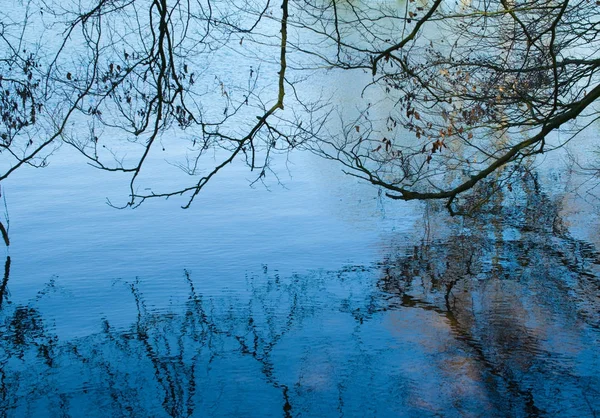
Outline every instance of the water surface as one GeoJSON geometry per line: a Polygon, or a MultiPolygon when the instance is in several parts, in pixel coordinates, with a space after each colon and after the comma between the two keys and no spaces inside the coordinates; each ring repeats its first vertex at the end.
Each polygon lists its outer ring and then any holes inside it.
{"type": "Polygon", "coordinates": [[[283,183],[251,188],[236,167],[212,185],[190,210],[178,210],[178,201],[152,202],[133,211],[116,210],[103,203],[105,198],[118,199],[123,184],[116,178],[85,167],[65,149],[48,169],[22,171],[4,185],[10,219],[12,244],[7,254],[0,313],[0,412],[6,417],[77,416],[185,417],[198,416],[597,416],[600,412],[600,281],[598,277],[600,255],[592,239],[596,226],[588,210],[587,234],[581,232],[582,209],[573,211],[572,198],[542,185],[534,175],[525,173],[512,192],[497,196],[488,214],[453,218],[433,205],[399,203],[383,200],[376,190],[343,176],[325,162],[299,153],[283,183]]]}

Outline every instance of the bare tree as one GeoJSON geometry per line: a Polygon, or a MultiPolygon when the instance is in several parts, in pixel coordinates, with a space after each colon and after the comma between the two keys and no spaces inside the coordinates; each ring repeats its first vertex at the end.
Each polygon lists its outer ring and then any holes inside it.
{"type": "Polygon", "coordinates": [[[322,138],[316,147],[322,155],[340,161],[346,166],[347,172],[388,190],[388,196],[397,199],[447,199],[449,209],[457,196],[476,187],[490,192],[509,182],[517,166],[530,163],[535,155],[561,147],[599,116],[593,103],[600,97],[598,47],[599,40],[597,4],[584,1],[538,1],[510,2],[502,0],[487,2],[474,1],[450,6],[440,0],[426,7],[409,2],[406,9],[406,35],[398,42],[370,54],[374,83],[384,88],[396,104],[384,123],[375,124],[366,112],[346,126],[341,137],[332,139],[322,138]],[[555,134],[559,129],[567,134],[559,137],[555,134]],[[583,121],[577,125],[571,122],[576,119],[583,121]]]}
{"type": "Polygon", "coordinates": [[[346,172],[386,189],[394,199],[447,199],[449,209],[457,196],[476,187],[491,192],[509,182],[515,166],[526,164],[537,154],[561,147],[596,117],[594,102],[600,95],[598,80],[598,5],[588,1],[529,0],[520,2],[506,0],[447,2],[441,0],[403,3],[282,0],[278,3],[246,1],[91,0],[84,2],[27,1],[3,12],[1,28],[0,87],[2,181],[24,164],[43,166],[54,149],[65,143],[77,148],[96,168],[129,174],[130,189],[127,206],[135,206],[150,198],[186,195],[185,208],[212,178],[234,161],[242,160],[259,180],[269,173],[272,154],[303,147],[342,164],[346,172]],[[336,102],[335,95],[320,91],[315,85],[345,72],[353,75],[356,89],[364,94],[351,105],[336,102]],[[167,150],[167,167],[180,167],[187,176],[173,175],[173,181],[162,190],[145,176],[167,150]],[[559,140],[554,132],[568,130],[559,140]]]}

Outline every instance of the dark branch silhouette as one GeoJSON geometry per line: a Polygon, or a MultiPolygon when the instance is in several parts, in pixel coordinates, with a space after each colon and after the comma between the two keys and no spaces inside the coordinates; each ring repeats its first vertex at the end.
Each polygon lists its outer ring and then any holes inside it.
{"type": "Polygon", "coordinates": [[[232,164],[246,164],[256,182],[273,173],[271,164],[274,154],[306,149],[339,164],[345,172],[386,190],[392,199],[445,199],[451,211],[456,199],[499,177],[504,185],[516,166],[530,165],[536,155],[562,148],[598,116],[600,31],[594,17],[598,6],[586,0],[568,1],[533,0],[517,3],[505,0],[425,3],[341,2],[310,4],[299,2],[263,3],[195,0],[191,2],[156,0],[143,4],[129,0],[95,0],[85,7],[75,3],[54,9],[51,2],[32,0],[26,11],[14,11],[0,25],[0,117],[1,182],[23,165],[46,166],[52,153],[63,143],[74,147],[97,169],[128,174],[129,197],[120,207],[135,207],[148,199],[184,196],[187,208],[204,187],[232,164]],[[325,94],[328,73],[333,80],[347,71],[356,83],[339,88],[357,93],[350,106],[337,98],[339,91],[325,94]],[[186,175],[171,174],[162,184],[153,184],[147,174],[176,166],[186,175]],[[57,42],[43,45],[34,35],[40,26],[48,36],[55,33],[57,42]],[[557,132],[568,132],[566,139],[557,132]]]}

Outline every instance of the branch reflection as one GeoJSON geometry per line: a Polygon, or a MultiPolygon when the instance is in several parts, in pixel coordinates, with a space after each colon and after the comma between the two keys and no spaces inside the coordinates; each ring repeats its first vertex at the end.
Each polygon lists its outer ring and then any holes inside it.
{"type": "Polygon", "coordinates": [[[0,411],[3,416],[49,416],[72,415],[101,416],[303,416],[355,415],[534,416],[551,415],[594,416],[600,413],[600,330],[599,253],[592,244],[571,237],[562,217],[560,204],[540,191],[533,177],[526,176],[510,195],[499,195],[489,205],[490,214],[454,219],[429,207],[425,219],[427,235],[418,245],[401,247],[374,266],[350,266],[334,272],[320,271],[283,277],[265,267],[262,274],[248,275],[241,286],[216,292],[206,285],[208,280],[185,270],[178,283],[185,288],[185,301],[159,304],[156,297],[169,301],[168,284],[159,289],[142,279],[116,281],[115,292],[128,291],[133,321],[124,327],[106,318],[97,318],[98,328],[81,337],[63,338],[59,330],[69,325],[60,324],[46,304],[62,290],[58,280],[52,280],[27,304],[16,304],[7,299],[10,258],[6,263],[6,273],[0,289],[4,303],[0,312],[0,411]]]}

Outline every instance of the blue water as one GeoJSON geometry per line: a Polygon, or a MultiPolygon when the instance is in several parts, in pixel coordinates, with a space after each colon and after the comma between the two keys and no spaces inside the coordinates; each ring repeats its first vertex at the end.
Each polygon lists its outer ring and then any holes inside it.
{"type": "Polygon", "coordinates": [[[265,186],[248,187],[249,172],[234,166],[204,192],[189,210],[181,210],[184,200],[151,201],[134,210],[117,210],[104,202],[126,200],[126,182],[88,167],[67,149],[61,149],[49,168],[22,170],[3,184],[10,222],[10,273],[5,275],[0,316],[0,413],[8,417],[338,416],[595,416],[600,413],[600,283],[598,276],[600,256],[594,244],[571,233],[560,197],[543,191],[527,194],[523,190],[498,198],[496,214],[454,219],[434,206],[387,201],[373,188],[360,184],[316,158],[297,153],[289,172],[280,164],[282,186],[270,178],[265,186]]]}

